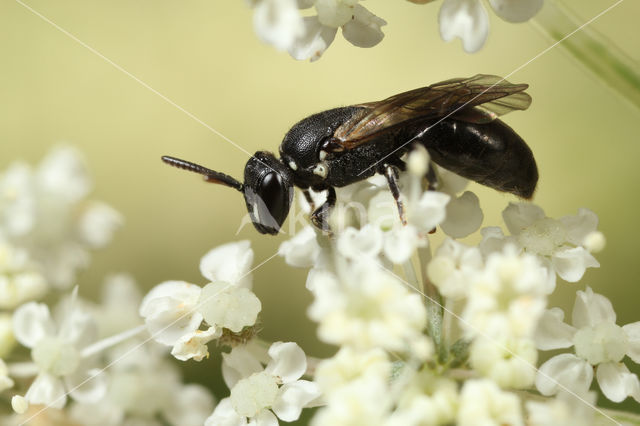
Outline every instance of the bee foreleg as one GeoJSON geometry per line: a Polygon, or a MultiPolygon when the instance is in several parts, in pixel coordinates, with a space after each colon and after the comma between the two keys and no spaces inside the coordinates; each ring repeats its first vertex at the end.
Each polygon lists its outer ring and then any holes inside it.
{"type": "Polygon", "coordinates": [[[328,187],[326,188],[322,188],[327,190],[327,197],[325,202],[312,213],[310,218],[313,225],[320,229],[322,231],[331,234],[331,231],[329,225],[329,216],[331,211],[335,205],[337,199],[335,189],[332,187],[328,187]]]}
{"type": "Polygon", "coordinates": [[[403,225],[407,224],[403,203],[400,199],[400,189],[398,183],[398,167],[390,165],[385,165],[384,168],[384,173],[383,173],[387,180],[389,188],[395,201],[397,206],[400,219],[403,225]]]}

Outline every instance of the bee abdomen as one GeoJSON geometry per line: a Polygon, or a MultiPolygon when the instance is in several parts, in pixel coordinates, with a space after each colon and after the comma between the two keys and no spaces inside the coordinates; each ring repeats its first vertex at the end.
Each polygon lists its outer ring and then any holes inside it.
{"type": "Polygon", "coordinates": [[[535,190],[538,178],[537,166],[531,150],[520,136],[500,119],[484,124],[470,123],[456,120],[444,120],[429,129],[420,140],[430,152],[433,162],[464,177],[498,190],[511,193],[524,198],[531,198],[535,190]]]}

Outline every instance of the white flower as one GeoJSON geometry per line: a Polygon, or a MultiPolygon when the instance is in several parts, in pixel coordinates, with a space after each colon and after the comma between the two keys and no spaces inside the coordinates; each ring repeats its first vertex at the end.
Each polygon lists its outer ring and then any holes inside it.
{"type": "Polygon", "coordinates": [[[460,405],[458,415],[457,424],[461,426],[473,426],[481,424],[491,425],[492,424],[501,424],[515,426],[524,425],[521,410],[521,403],[517,396],[511,393],[500,390],[496,384],[489,380],[485,379],[483,380],[469,380],[465,382],[462,388],[460,396],[460,405]]]}
{"type": "Polygon", "coordinates": [[[367,351],[359,351],[348,346],[344,346],[333,357],[322,361],[317,366],[314,378],[315,381],[326,394],[330,394],[340,388],[356,380],[367,380],[371,378],[383,381],[388,380],[391,375],[392,366],[385,351],[379,348],[372,349],[367,351]]]}
{"type": "Polygon", "coordinates": [[[475,338],[470,348],[470,355],[469,359],[472,367],[481,374],[490,379],[501,387],[506,388],[524,389],[529,387],[534,383],[536,371],[537,353],[534,340],[525,338],[501,338],[495,337],[489,338],[480,336],[475,338]]]}
{"type": "Polygon", "coordinates": [[[449,238],[448,237],[437,250],[434,256],[427,266],[427,274],[429,278],[439,289],[442,295],[453,300],[458,300],[467,296],[472,278],[483,268],[483,260],[480,251],[475,247],[470,247],[449,238]]]}
{"type": "Polygon", "coordinates": [[[305,28],[295,0],[258,0],[255,6],[253,22],[256,33],[264,42],[272,45],[279,50],[288,50],[298,38],[303,35],[305,28]]]}
{"type": "Polygon", "coordinates": [[[54,321],[46,305],[34,302],[30,302],[17,309],[13,315],[14,333],[17,340],[23,345],[32,349],[31,355],[38,369],[38,374],[25,395],[26,400],[31,404],[43,404],[58,408],[64,407],[68,394],[77,401],[95,402],[103,396],[106,389],[104,374],[92,369],[93,363],[91,359],[83,357],[82,350],[96,338],[97,331],[94,319],[86,312],[78,308],[76,290],[69,299],[59,306],[60,318],[54,321]]]}
{"type": "Polygon", "coordinates": [[[525,253],[519,255],[514,246],[505,246],[504,252],[492,253],[487,259],[485,268],[471,278],[466,305],[462,314],[465,328],[470,335],[482,334],[493,336],[521,338],[532,337],[539,319],[543,313],[546,305],[546,294],[550,292],[551,281],[547,270],[539,264],[535,257],[525,253]]]}
{"type": "Polygon", "coordinates": [[[183,384],[177,366],[164,358],[166,351],[152,342],[144,345],[131,341],[114,349],[109,354],[109,384],[106,396],[96,403],[77,402],[72,405],[70,413],[72,419],[81,424],[89,426],[112,426],[146,424],[152,419],[156,419],[157,423],[151,424],[164,424],[192,426],[202,425],[214,407],[214,399],[208,390],[202,386],[193,384],[183,384]]]}
{"type": "Polygon", "coordinates": [[[454,238],[462,238],[467,236],[479,229],[482,223],[484,217],[479,204],[479,199],[473,192],[465,191],[461,196],[453,198],[448,202],[446,209],[446,219],[440,225],[443,231],[448,235],[454,238]]]}
{"type": "Polygon", "coordinates": [[[13,387],[14,383],[14,381],[9,377],[8,370],[7,366],[4,361],[0,358],[0,393],[7,389],[13,387]]]}
{"type": "Polygon", "coordinates": [[[390,391],[387,380],[381,380],[373,377],[361,380],[356,380],[335,390],[326,396],[326,406],[320,408],[311,421],[312,426],[334,425],[338,426],[359,425],[383,425],[389,414],[392,407],[392,401],[389,397],[390,391]]]}
{"type": "Polygon", "coordinates": [[[220,337],[224,328],[236,333],[247,327],[254,325],[261,307],[260,301],[250,289],[251,285],[250,267],[254,255],[247,240],[223,245],[212,250],[203,257],[200,263],[200,269],[203,275],[212,281],[203,288],[183,281],[167,281],[156,286],[143,298],[139,311],[155,341],[173,347],[172,353],[177,359],[184,360],[192,358],[199,361],[208,355],[207,342],[220,337]],[[210,326],[205,330],[199,330],[204,320],[210,326]]]}
{"type": "Polygon", "coordinates": [[[320,254],[321,249],[317,241],[316,231],[312,226],[308,225],[300,231],[295,234],[291,239],[282,243],[278,250],[278,254],[284,258],[286,263],[295,267],[310,267],[314,265],[320,254]]]}
{"type": "MultiPolygon", "coordinates": [[[[511,203],[503,212],[503,218],[512,236],[502,240],[506,242],[514,242],[528,252],[535,254],[563,279],[569,282],[575,282],[581,279],[587,267],[598,267],[599,263],[588,250],[586,244],[590,244],[590,239],[596,231],[598,219],[594,213],[587,209],[579,209],[577,216],[566,216],[556,220],[545,216],[544,211],[539,207],[530,203],[511,203]]],[[[492,247],[496,247],[500,237],[496,229],[485,235],[485,239],[493,239],[492,247]]]]}
{"type": "Polygon", "coordinates": [[[526,407],[529,414],[528,419],[528,423],[532,426],[571,426],[576,425],[587,426],[596,424],[595,419],[596,410],[592,408],[596,402],[596,395],[594,391],[583,395],[575,395],[561,390],[556,397],[543,402],[532,400],[526,402],[526,407]]]}
{"type": "MultiPolygon", "coordinates": [[[[484,44],[487,38],[489,29],[489,17],[480,0],[444,0],[439,13],[439,21],[441,37],[446,41],[450,41],[456,37],[461,38],[465,51],[471,53],[478,51],[484,44]]],[[[488,0],[497,15],[508,22],[524,22],[533,17],[542,7],[543,0],[488,0]]]]}
{"type": "Polygon", "coordinates": [[[262,353],[258,355],[260,359],[255,358],[252,352],[257,348],[250,346],[238,346],[228,354],[223,354],[223,373],[225,381],[231,390],[231,395],[221,401],[205,423],[206,426],[221,425],[244,425],[249,419],[249,425],[264,426],[277,424],[276,416],[284,421],[290,422],[298,419],[302,409],[310,404],[319,397],[320,393],[316,383],[298,379],[306,372],[306,356],[300,347],[292,342],[276,342],[271,345],[268,351],[269,360],[263,369],[260,360],[266,357],[262,353]]]}
{"type": "Polygon", "coordinates": [[[79,153],[71,147],[60,147],[52,151],[35,170],[22,163],[13,164],[0,178],[0,236],[14,247],[26,250],[50,284],[60,288],[68,288],[74,281],[76,270],[86,266],[90,259],[89,249],[102,247],[109,242],[113,231],[121,224],[122,218],[115,210],[103,203],[85,201],[92,185],[86,167],[79,153]]]}
{"type": "Polygon", "coordinates": [[[338,269],[338,275],[329,272],[314,274],[313,286],[315,299],[308,312],[310,317],[319,323],[318,333],[321,340],[330,343],[342,345],[347,344],[363,349],[379,347],[395,351],[406,351],[425,342],[422,332],[426,325],[426,311],[419,294],[411,291],[392,274],[380,268],[375,261],[361,259],[338,269]]]}
{"type": "Polygon", "coordinates": [[[404,387],[395,410],[388,419],[387,426],[428,425],[440,425],[453,424],[458,410],[459,401],[458,386],[454,380],[435,375],[428,371],[424,370],[414,376],[409,384],[404,387]]]}
{"type": "Polygon", "coordinates": [[[12,328],[12,318],[10,314],[6,313],[0,313],[0,358],[3,358],[10,354],[16,344],[12,328]]]}
{"type": "Polygon", "coordinates": [[[30,258],[26,250],[14,247],[0,238],[0,309],[12,309],[30,300],[39,298],[45,294],[48,286],[45,279],[38,270],[37,265],[30,258]]]}
{"type": "Polygon", "coordinates": [[[381,30],[382,26],[386,25],[386,21],[378,17],[359,4],[357,0],[316,0],[315,5],[317,16],[308,17],[304,19],[305,32],[288,48],[291,56],[299,60],[309,59],[313,61],[319,59],[334,39],[338,28],[342,28],[342,33],[346,40],[358,47],[371,47],[379,43],[384,36],[381,30]]]}
{"type": "Polygon", "coordinates": [[[574,347],[575,354],[563,354],[555,356],[542,365],[536,379],[536,386],[543,395],[553,395],[563,387],[583,393],[588,390],[592,382],[594,366],[597,380],[604,395],[613,402],[622,402],[628,395],[640,402],[640,382],[637,376],[631,373],[622,361],[626,354],[636,363],[640,362],[640,321],[620,327],[616,323],[616,316],[610,301],[602,295],[594,293],[588,286],[585,291],[578,291],[572,314],[572,326],[563,322],[563,312],[557,308],[546,312],[540,323],[536,339],[539,348],[545,350],[574,347]]]}

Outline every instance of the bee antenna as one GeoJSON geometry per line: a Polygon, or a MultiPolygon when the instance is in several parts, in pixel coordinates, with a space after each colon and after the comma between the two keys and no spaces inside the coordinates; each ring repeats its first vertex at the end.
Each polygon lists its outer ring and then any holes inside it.
{"type": "Polygon", "coordinates": [[[192,162],[169,156],[161,156],[162,161],[171,166],[203,175],[207,182],[222,184],[233,188],[239,191],[243,191],[243,184],[232,177],[223,173],[217,172],[192,162]]]}

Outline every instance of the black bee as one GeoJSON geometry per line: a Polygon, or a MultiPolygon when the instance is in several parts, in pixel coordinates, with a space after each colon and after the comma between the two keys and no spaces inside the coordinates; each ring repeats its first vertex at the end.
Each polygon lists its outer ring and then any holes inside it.
{"type": "MultiPolygon", "coordinates": [[[[401,217],[404,221],[397,182],[398,173],[406,167],[400,158],[417,144],[422,144],[429,152],[431,160],[442,167],[481,184],[525,198],[532,198],[538,179],[537,167],[531,150],[515,131],[497,117],[513,110],[526,110],[531,102],[531,97],[523,91],[529,87],[525,84],[512,84],[497,76],[480,74],[469,78],[456,78],[399,94],[380,101],[330,109],[310,116],[295,124],[285,136],[280,146],[280,159],[266,151],[258,151],[247,162],[244,173],[244,184],[229,176],[186,161],[166,156],[161,158],[168,164],[204,175],[206,181],[227,185],[243,193],[252,222],[260,233],[277,234],[286,218],[292,202],[294,185],[301,188],[309,201],[309,189],[328,192],[326,202],[312,213],[311,220],[317,226],[326,229],[329,209],[336,203],[335,187],[342,187],[380,173],[385,175],[398,206],[401,217]]],[[[437,188],[433,172],[428,178],[431,188],[437,188]]]]}

